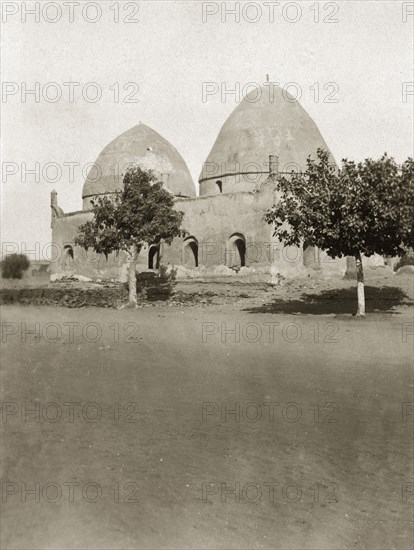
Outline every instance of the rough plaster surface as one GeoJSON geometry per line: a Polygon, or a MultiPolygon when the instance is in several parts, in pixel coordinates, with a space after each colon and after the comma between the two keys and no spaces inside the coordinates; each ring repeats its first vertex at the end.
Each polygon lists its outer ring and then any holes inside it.
{"type": "Polygon", "coordinates": [[[120,189],[126,169],[130,166],[135,166],[139,165],[146,169],[154,170],[173,194],[195,197],[195,187],[191,176],[184,160],[176,149],[165,139],[155,131],[143,124],[139,124],[128,130],[116,138],[103,149],[90,171],[84,185],[82,194],[85,209],[89,208],[90,200],[94,195],[114,192],[120,189]]]}
{"type": "Polygon", "coordinates": [[[230,115],[222,127],[200,174],[200,195],[218,193],[218,188],[215,184],[216,180],[223,180],[227,192],[251,189],[259,182],[253,173],[269,172],[269,155],[277,155],[279,159],[279,171],[288,172],[306,168],[306,160],[309,155],[315,156],[319,147],[329,150],[315,123],[299,103],[284,90],[276,86],[265,86],[261,87],[259,96],[257,88],[249,93],[230,115]],[[240,177],[228,176],[235,173],[240,177]]]}

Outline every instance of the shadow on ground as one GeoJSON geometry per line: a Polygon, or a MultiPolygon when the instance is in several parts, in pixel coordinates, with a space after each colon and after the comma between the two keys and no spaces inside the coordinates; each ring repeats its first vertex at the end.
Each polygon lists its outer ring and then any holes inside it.
{"type": "MultiPolygon", "coordinates": [[[[285,297],[278,297],[266,304],[245,309],[249,313],[282,313],[291,314],[295,313],[319,315],[324,314],[355,314],[357,307],[357,292],[355,288],[342,289],[323,291],[318,294],[313,293],[305,293],[301,295],[300,299],[289,299],[285,297]]],[[[410,305],[412,303],[406,293],[397,287],[381,287],[381,288],[365,285],[366,313],[374,312],[399,313],[394,309],[401,305],[410,305]]]]}

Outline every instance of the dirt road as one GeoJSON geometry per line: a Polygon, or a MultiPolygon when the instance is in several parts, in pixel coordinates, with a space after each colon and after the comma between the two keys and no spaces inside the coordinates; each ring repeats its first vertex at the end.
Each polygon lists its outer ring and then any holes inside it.
{"type": "Polygon", "coordinates": [[[221,306],[144,308],[132,311],[5,306],[3,312],[2,430],[3,486],[2,549],[205,548],[409,549],[413,542],[413,444],[412,308],[404,308],[396,315],[378,314],[364,320],[326,315],[283,315],[262,308],[221,306]]]}

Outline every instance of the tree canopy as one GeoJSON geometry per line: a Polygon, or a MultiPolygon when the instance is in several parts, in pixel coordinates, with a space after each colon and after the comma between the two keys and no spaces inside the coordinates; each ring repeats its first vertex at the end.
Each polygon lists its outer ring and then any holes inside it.
{"type": "Polygon", "coordinates": [[[75,240],[76,244],[86,249],[91,248],[97,253],[107,256],[113,252],[126,251],[130,256],[130,274],[129,281],[130,301],[136,303],[136,288],[135,271],[138,254],[144,245],[159,245],[161,241],[171,243],[173,239],[183,233],[181,227],[183,212],[176,210],[174,206],[174,197],[163,188],[162,182],[158,181],[155,172],[138,167],[126,173],[122,190],[112,195],[95,198],[92,203],[93,219],[80,226],[75,240]]]}
{"type": "Polygon", "coordinates": [[[358,253],[370,256],[376,253],[381,255],[402,256],[414,243],[414,162],[410,157],[400,168],[393,159],[385,154],[378,160],[369,159],[357,164],[353,161],[343,160],[341,169],[337,170],[329,161],[329,153],[319,148],[317,161],[308,157],[306,172],[292,172],[291,176],[278,178],[276,186],[279,193],[279,201],[266,213],[265,220],[275,226],[274,234],[288,245],[301,246],[302,242],[321,248],[331,257],[354,256],[358,253]]]}
{"type": "Polygon", "coordinates": [[[158,181],[153,171],[138,167],[126,173],[124,180],[124,186],[121,191],[110,196],[97,197],[92,203],[94,218],[81,226],[75,243],[85,248],[92,248],[98,253],[108,254],[121,250],[131,253],[131,247],[135,245],[139,250],[143,245],[159,244],[161,240],[168,243],[181,232],[180,227],[184,214],[174,208],[174,197],[162,187],[162,183],[158,181]]]}
{"type": "Polygon", "coordinates": [[[278,177],[276,183],[278,198],[277,203],[265,214],[265,220],[274,226],[274,235],[287,245],[302,246],[303,242],[311,246],[316,246],[325,251],[331,258],[351,256],[360,261],[361,255],[369,256],[376,254],[390,256],[401,256],[410,248],[414,247],[414,166],[413,159],[409,158],[400,167],[393,158],[385,154],[378,160],[367,159],[363,162],[357,163],[344,159],[340,169],[331,164],[328,152],[318,148],[316,161],[308,157],[306,172],[294,172],[289,176],[278,177]]]}
{"type": "Polygon", "coordinates": [[[12,254],[6,256],[1,262],[2,278],[9,279],[21,279],[23,275],[23,272],[27,270],[30,266],[30,262],[27,256],[23,254],[12,254]]]}

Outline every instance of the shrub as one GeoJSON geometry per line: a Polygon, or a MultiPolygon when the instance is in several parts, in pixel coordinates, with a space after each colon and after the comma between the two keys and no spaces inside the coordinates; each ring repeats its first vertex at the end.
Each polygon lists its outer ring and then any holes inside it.
{"type": "Polygon", "coordinates": [[[414,265],[414,253],[410,253],[401,257],[399,261],[394,265],[394,271],[396,271],[401,267],[408,265],[414,265]]]}
{"type": "Polygon", "coordinates": [[[1,262],[2,278],[9,279],[21,279],[23,275],[23,272],[29,268],[30,264],[29,260],[26,255],[20,254],[12,254],[5,257],[3,261],[1,262]]]}

